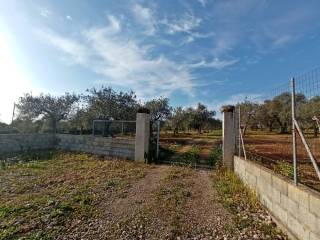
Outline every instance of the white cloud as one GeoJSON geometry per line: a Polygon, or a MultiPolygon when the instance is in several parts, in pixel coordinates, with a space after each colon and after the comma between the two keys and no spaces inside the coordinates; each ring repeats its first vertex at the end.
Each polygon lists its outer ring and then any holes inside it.
{"type": "Polygon", "coordinates": [[[228,60],[221,60],[218,58],[214,58],[212,61],[208,62],[204,60],[200,61],[200,62],[189,65],[190,67],[195,68],[210,68],[219,69],[219,70],[224,68],[235,64],[239,61],[238,59],[228,60]]]}
{"type": "Polygon", "coordinates": [[[105,30],[110,32],[111,33],[117,33],[121,30],[121,26],[119,20],[115,17],[112,15],[108,15],[107,17],[109,21],[109,25],[105,30]]]}
{"type": "Polygon", "coordinates": [[[41,37],[46,40],[50,44],[54,46],[60,50],[71,56],[74,63],[83,64],[85,64],[89,56],[89,52],[87,48],[78,42],[78,41],[61,36],[48,29],[37,29],[35,32],[41,37]]]}
{"type": "Polygon", "coordinates": [[[163,56],[154,57],[150,57],[150,46],[142,46],[133,40],[126,40],[114,32],[120,29],[113,18],[109,18],[109,25],[105,27],[96,27],[85,30],[80,37],[81,40],[76,40],[62,36],[49,30],[40,30],[36,31],[42,36],[53,46],[61,51],[72,60],[74,64],[79,64],[105,77],[105,85],[116,85],[132,89],[137,92],[138,96],[142,98],[146,97],[161,96],[169,96],[173,91],[178,90],[191,94],[194,86],[192,76],[187,66],[173,61],[163,56]]]}
{"type": "Polygon", "coordinates": [[[184,42],[183,42],[184,44],[193,42],[198,39],[201,39],[208,38],[216,35],[215,34],[214,32],[204,33],[194,32],[190,32],[188,36],[186,38],[184,42]]]}
{"type": "Polygon", "coordinates": [[[66,19],[70,21],[74,19],[69,15],[68,16],[67,14],[66,19]]]}
{"type": "Polygon", "coordinates": [[[198,0],[199,4],[200,3],[204,8],[208,2],[208,0],[198,0]]]}
{"type": "Polygon", "coordinates": [[[276,46],[281,46],[286,44],[290,42],[294,37],[289,35],[282,35],[284,36],[279,36],[275,37],[274,42],[273,40],[273,45],[276,46]]]}
{"type": "Polygon", "coordinates": [[[138,4],[135,4],[132,9],[132,11],[137,22],[145,28],[145,34],[148,35],[154,35],[154,34],[156,30],[156,22],[154,18],[154,14],[151,9],[142,6],[138,4]]]}
{"type": "Polygon", "coordinates": [[[40,8],[39,11],[40,15],[43,17],[47,18],[51,16],[52,14],[52,12],[48,9],[44,8],[40,8]]]}
{"type": "Polygon", "coordinates": [[[201,19],[194,16],[193,14],[189,13],[183,17],[183,18],[171,21],[167,18],[164,19],[160,22],[163,24],[167,26],[168,30],[167,30],[169,34],[174,34],[180,32],[190,33],[191,31],[199,26],[202,20],[201,19]]]}

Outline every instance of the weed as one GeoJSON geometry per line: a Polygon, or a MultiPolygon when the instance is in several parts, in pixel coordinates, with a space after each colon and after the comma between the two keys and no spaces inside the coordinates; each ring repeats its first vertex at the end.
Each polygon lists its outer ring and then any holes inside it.
{"type": "Polygon", "coordinates": [[[182,164],[192,165],[196,164],[198,161],[200,156],[199,155],[200,151],[199,147],[195,146],[191,146],[193,147],[188,151],[182,154],[180,160],[179,158],[179,162],[184,163],[182,164]]]}
{"type": "Polygon", "coordinates": [[[226,170],[222,170],[213,175],[215,183],[216,189],[219,194],[220,200],[225,207],[231,211],[234,215],[235,220],[238,229],[247,229],[253,228],[257,229],[267,235],[271,236],[271,239],[273,239],[277,236],[282,234],[272,223],[268,223],[262,220],[256,216],[257,213],[261,213],[263,209],[259,203],[254,193],[243,184],[239,177],[236,176],[233,172],[226,170]]]}
{"type": "Polygon", "coordinates": [[[291,179],[293,179],[293,168],[292,164],[290,164],[287,162],[283,160],[282,160],[278,162],[277,163],[277,168],[281,174],[290,178],[291,179]]]}
{"type": "Polygon", "coordinates": [[[106,189],[108,190],[112,190],[119,184],[118,180],[112,179],[111,179],[107,181],[105,185],[106,189]]]}
{"type": "Polygon", "coordinates": [[[221,161],[222,155],[222,148],[218,147],[217,147],[213,149],[212,149],[209,155],[208,162],[209,165],[215,167],[216,167],[219,161],[221,161]]]}

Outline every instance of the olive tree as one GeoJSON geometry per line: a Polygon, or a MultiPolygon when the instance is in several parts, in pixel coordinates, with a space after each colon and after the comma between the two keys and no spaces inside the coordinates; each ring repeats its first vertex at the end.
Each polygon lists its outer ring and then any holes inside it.
{"type": "Polygon", "coordinates": [[[169,100],[170,99],[161,97],[159,98],[150,100],[145,103],[145,107],[150,110],[151,120],[151,122],[162,121],[166,120],[170,115],[172,110],[170,106],[169,105],[169,100]]]}
{"type": "Polygon", "coordinates": [[[139,106],[136,97],[135,93],[131,91],[129,92],[115,92],[112,88],[108,87],[103,87],[103,86],[99,89],[93,88],[87,91],[89,94],[83,97],[87,108],[86,114],[90,116],[91,120],[96,119],[103,119],[126,120],[134,120],[135,118],[136,112],[139,106]]]}
{"type": "Polygon", "coordinates": [[[187,110],[187,114],[190,122],[190,126],[195,129],[201,134],[203,129],[208,121],[215,115],[215,111],[211,111],[204,105],[200,103],[199,102],[196,108],[188,108],[187,110]]]}
{"type": "Polygon", "coordinates": [[[303,128],[312,128],[313,130],[314,136],[317,137],[318,133],[318,127],[317,122],[319,118],[320,114],[320,96],[317,96],[310,99],[310,100],[303,104],[298,107],[297,116],[299,120],[302,124],[303,128]]]}
{"type": "Polygon", "coordinates": [[[174,130],[174,135],[178,134],[179,132],[179,130],[185,130],[186,126],[186,114],[185,110],[181,107],[177,107],[173,109],[172,114],[172,115],[169,120],[173,130],[174,130]]]}
{"type": "Polygon", "coordinates": [[[50,122],[52,132],[56,133],[58,123],[62,120],[67,118],[72,110],[75,103],[79,100],[79,96],[74,94],[66,93],[61,96],[53,96],[49,94],[41,94],[38,96],[33,96],[30,94],[26,94],[19,99],[19,103],[17,104],[17,108],[19,113],[18,115],[18,119],[40,120],[46,120],[50,122]]]}

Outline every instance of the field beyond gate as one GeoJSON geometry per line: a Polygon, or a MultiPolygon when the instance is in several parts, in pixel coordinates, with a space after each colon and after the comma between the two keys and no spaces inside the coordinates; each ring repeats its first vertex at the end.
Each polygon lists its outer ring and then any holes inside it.
{"type": "Polygon", "coordinates": [[[222,157],[222,151],[221,130],[215,130],[200,134],[193,132],[189,132],[173,135],[173,133],[162,133],[160,137],[160,149],[163,151],[160,151],[160,162],[165,163],[182,165],[186,165],[194,167],[207,168],[213,168],[221,163],[222,157]]]}

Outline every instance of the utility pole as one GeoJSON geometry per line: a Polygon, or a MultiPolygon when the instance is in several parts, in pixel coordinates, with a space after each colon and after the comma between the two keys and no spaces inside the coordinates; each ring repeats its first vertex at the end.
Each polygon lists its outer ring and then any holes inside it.
{"type": "Polygon", "coordinates": [[[15,109],[16,105],[14,101],[13,111],[12,114],[12,118],[11,125],[12,125],[14,118],[15,113],[15,109]]]}

